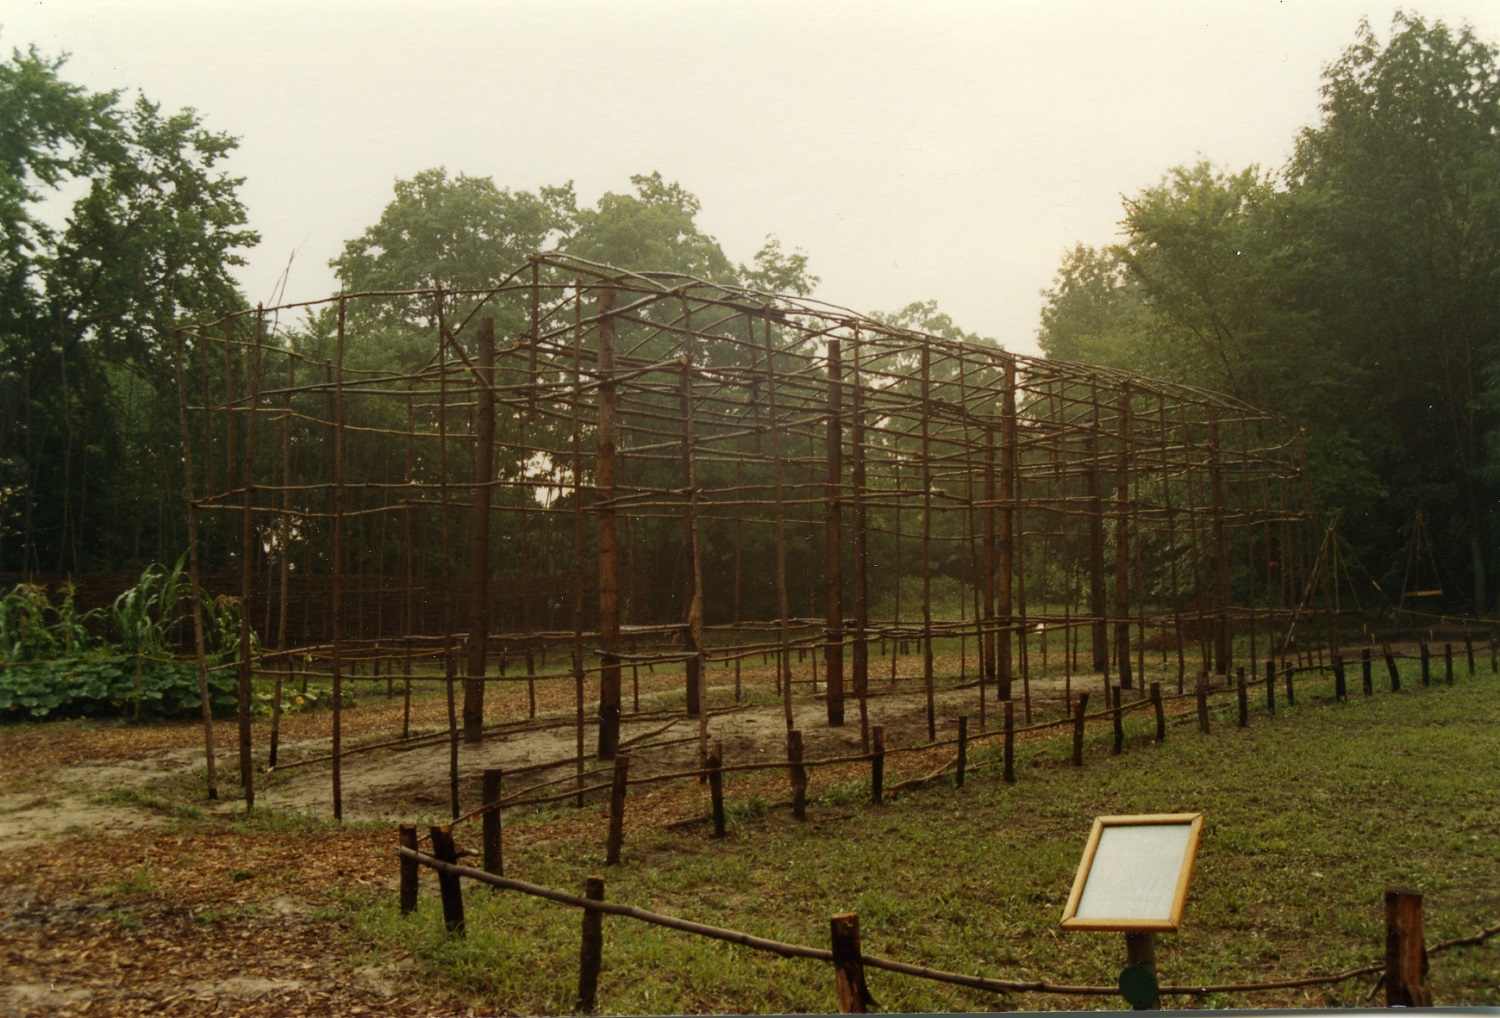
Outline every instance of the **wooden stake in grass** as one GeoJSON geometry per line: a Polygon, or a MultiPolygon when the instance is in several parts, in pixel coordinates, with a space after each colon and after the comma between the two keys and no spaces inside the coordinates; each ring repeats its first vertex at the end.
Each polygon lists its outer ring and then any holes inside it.
{"type": "Polygon", "coordinates": [[[1163,701],[1159,682],[1152,682],[1149,686],[1149,693],[1154,712],[1156,724],[1156,743],[1161,744],[1165,742],[1166,730],[1163,701]]]}
{"type": "MultiPolygon", "coordinates": [[[[402,855],[400,859],[400,888],[399,893],[400,911],[402,915],[408,915],[416,909],[418,894],[418,877],[419,865],[416,860],[402,855]]],[[[417,849],[416,825],[412,824],[400,824],[398,831],[398,842],[400,847],[413,850],[417,849]]]]}
{"type": "Polygon", "coordinates": [[[806,821],[806,795],[808,779],[806,769],[803,765],[803,737],[801,731],[794,729],[788,732],[788,753],[793,812],[794,819],[806,821]]]}
{"type": "Polygon", "coordinates": [[[1347,701],[1346,675],[1342,655],[1335,654],[1332,658],[1332,666],[1335,677],[1335,690],[1336,700],[1341,703],[1347,701]]]}
{"type": "Polygon", "coordinates": [[[1424,642],[1419,644],[1420,670],[1421,685],[1425,688],[1430,686],[1431,679],[1430,672],[1430,650],[1428,645],[1424,642]]]}
{"type": "Polygon", "coordinates": [[[721,742],[716,741],[710,750],[707,763],[707,772],[711,795],[713,827],[713,838],[726,837],[726,827],[724,807],[722,765],[723,750],[721,742]]]}
{"type": "Polygon", "coordinates": [[[1269,716],[1275,716],[1275,660],[1268,659],[1265,663],[1265,683],[1267,710],[1269,716]]]}
{"type": "MultiPolygon", "coordinates": [[[[463,935],[465,931],[464,907],[460,879],[457,875],[439,870],[439,885],[444,915],[445,926],[448,932],[463,935]]],[[[457,853],[453,837],[451,825],[435,825],[430,830],[433,847],[433,855],[441,861],[451,864],[457,864],[457,853]]]]}
{"type": "Polygon", "coordinates": [[[1124,744],[1123,715],[1121,707],[1123,686],[1114,686],[1111,691],[1113,736],[1112,755],[1120,755],[1123,751],[1124,744]]]}
{"type": "Polygon", "coordinates": [[[839,1013],[850,1014],[867,1013],[867,1008],[879,1007],[870,994],[865,979],[861,954],[858,915],[853,913],[832,916],[830,920],[833,961],[835,973],[839,1013]]]}
{"type": "Polygon", "coordinates": [[[967,716],[959,716],[958,721],[958,744],[955,774],[955,787],[960,788],[964,787],[967,763],[967,716]]]}
{"type": "Polygon", "coordinates": [[[620,860],[620,854],[624,833],[624,814],[628,775],[629,752],[617,752],[615,759],[611,792],[609,823],[606,856],[606,865],[617,865],[620,860]]]}
{"type": "MultiPolygon", "coordinates": [[[[1012,701],[1005,704],[1004,721],[1003,766],[1003,779],[1006,784],[1015,784],[1014,755],[1014,707],[1012,701]]],[[[1088,694],[1083,694],[1085,699],[1088,694]]]]}
{"type": "Polygon", "coordinates": [[[503,783],[503,773],[499,767],[484,770],[482,797],[484,806],[491,807],[482,816],[482,835],[484,866],[485,872],[500,876],[504,876],[502,832],[502,815],[499,805],[503,783]]]}
{"type": "Polygon", "coordinates": [[[1473,678],[1476,672],[1472,630],[1465,629],[1464,640],[1468,673],[1469,677],[1473,678]]]}
{"type": "Polygon", "coordinates": [[[873,805],[880,805],[883,801],[883,785],[885,754],[884,725],[871,726],[872,750],[871,763],[872,767],[871,782],[871,800],[873,805]]]}
{"type": "MultiPolygon", "coordinates": [[[[598,979],[602,964],[602,912],[594,909],[583,909],[578,996],[577,1006],[580,1013],[587,1014],[595,1011],[598,979]]],[[[589,876],[586,880],[585,897],[590,900],[601,902],[604,898],[605,880],[599,876],[589,876]]]]}
{"type": "Polygon", "coordinates": [[[1372,657],[1369,647],[1363,647],[1361,653],[1361,663],[1362,687],[1364,695],[1368,697],[1373,695],[1372,657]]]}
{"type": "Polygon", "coordinates": [[[1399,673],[1394,658],[1393,654],[1388,644],[1383,646],[1383,655],[1387,669],[1390,683],[1390,692],[1400,692],[1400,684],[1399,673]]]}
{"type": "Polygon", "coordinates": [[[1077,767],[1083,767],[1083,746],[1085,718],[1089,696],[1088,692],[1082,692],[1079,697],[1074,716],[1072,766],[1077,767]]]}
{"type": "Polygon", "coordinates": [[[1444,648],[1444,660],[1445,682],[1447,685],[1452,686],[1454,680],[1453,667],[1453,647],[1452,643],[1445,643],[1444,648]]]}
{"type": "Polygon", "coordinates": [[[1238,722],[1239,727],[1248,727],[1249,721],[1247,681],[1243,669],[1239,669],[1237,690],[1238,722]]]}
{"type": "Polygon", "coordinates": [[[1422,893],[1402,888],[1388,888],[1385,892],[1386,938],[1386,969],[1384,979],[1388,1007],[1428,1007],[1432,1004],[1430,991],[1424,986],[1424,970],[1426,966],[1426,952],[1423,940],[1422,893]]]}
{"type": "Polygon", "coordinates": [[[1199,674],[1196,691],[1197,711],[1200,732],[1205,735],[1210,734],[1210,723],[1208,707],[1208,674],[1199,674]]]}

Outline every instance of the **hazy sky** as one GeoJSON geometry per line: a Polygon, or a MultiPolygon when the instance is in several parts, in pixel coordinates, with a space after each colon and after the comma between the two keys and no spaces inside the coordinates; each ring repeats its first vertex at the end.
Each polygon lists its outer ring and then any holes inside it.
{"type": "MultiPolygon", "coordinates": [[[[808,254],[824,300],[866,312],[934,298],[960,325],[1033,353],[1041,298],[1067,248],[1114,241],[1122,197],[1154,183],[1172,166],[1205,157],[1224,168],[1282,167],[1299,129],[1316,121],[1321,70],[1351,43],[1363,15],[1384,35],[1396,4],[1339,0],[875,2],[491,2],[370,0],[227,3],[176,0],[2,0],[0,45],[72,54],[63,76],[93,89],[138,89],[167,108],[194,106],[209,126],[242,139],[229,169],[246,178],[242,194],[262,241],[239,276],[250,302],[270,302],[293,254],[285,300],[324,297],[336,289],[327,261],[381,214],[396,179],[439,165],[517,190],[573,180],[585,206],[607,191],[629,191],[629,175],[658,170],[702,199],[701,224],[736,262],[749,262],[769,232],[808,254]]],[[[1406,6],[1428,18],[1472,24],[1483,39],[1500,42],[1500,1],[1439,0],[1406,6]]]]}

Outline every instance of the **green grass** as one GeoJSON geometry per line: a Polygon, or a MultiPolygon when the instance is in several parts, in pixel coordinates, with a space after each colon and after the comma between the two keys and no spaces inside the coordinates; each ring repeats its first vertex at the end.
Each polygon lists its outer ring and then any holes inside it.
{"type": "MultiPolygon", "coordinates": [[[[1382,889],[1403,884],[1424,891],[1428,944],[1500,922],[1500,803],[1493,797],[1500,684],[1489,676],[1421,689],[1409,662],[1402,694],[1363,698],[1355,671],[1349,703],[1333,703],[1331,683],[1300,677],[1295,708],[1280,695],[1274,720],[1255,697],[1250,728],[1236,728],[1233,697],[1217,699],[1212,737],[1198,735],[1195,720],[1171,726],[1165,746],[1154,746],[1149,718],[1128,721],[1126,752],[1112,757],[1110,731],[1090,733],[1083,770],[1068,767],[1070,740],[1024,743],[1017,749],[1018,784],[1004,787],[990,749],[971,755],[980,768],[962,791],[942,783],[874,809],[863,781],[841,783],[812,805],[807,825],[754,799],[738,810],[728,839],[709,842],[704,831],[627,833],[624,865],[603,871],[601,844],[557,841],[509,850],[507,874],[578,893],[588,873],[606,872],[608,898],[780,940],[825,947],[830,914],[858,911],[866,953],[992,977],[1113,985],[1124,958],[1120,934],[1060,933],[1057,923],[1094,815],[1205,811],[1205,832],[1182,931],[1158,940],[1162,982],[1229,983],[1335,972],[1377,960],[1383,953],[1382,889]]],[[[569,1012],[576,981],[578,915],[546,901],[469,886],[468,938],[448,937],[428,874],[418,915],[400,918],[392,895],[351,901],[358,930],[376,949],[411,950],[435,980],[464,988],[488,1006],[523,1013],[569,1012]]],[[[626,920],[608,919],[600,1007],[610,1013],[817,1011],[833,1007],[831,974],[822,964],[787,960],[626,920]]],[[[925,1011],[1119,1006],[1118,998],[999,997],[873,971],[870,985],[883,1010],[925,1011]]],[[[1430,981],[1439,1004],[1500,1004],[1500,941],[1434,955],[1430,981]]],[[[1364,1004],[1368,981],[1306,991],[1168,999],[1167,1004],[1249,1007],[1364,1004]]]]}

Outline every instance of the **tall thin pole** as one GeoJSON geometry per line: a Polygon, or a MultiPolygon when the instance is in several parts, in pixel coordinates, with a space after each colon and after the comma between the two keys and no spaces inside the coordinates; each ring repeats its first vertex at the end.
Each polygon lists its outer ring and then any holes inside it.
{"type": "Polygon", "coordinates": [[[480,319],[477,337],[475,446],[473,451],[470,541],[469,628],[467,652],[467,677],[464,683],[463,730],[465,743],[480,743],[483,739],[485,677],[489,629],[489,606],[490,524],[494,470],[495,421],[494,372],[494,319],[487,317],[480,319]]]}
{"type": "MultiPolygon", "coordinates": [[[[216,801],[218,797],[211,697],[207,677],[206,656],[199,568],[197,504],[195,497],[193,462],[183,365],[184,355],[184,333],[180,328],[176,331],[175,366],[179,399],[179,413],[185,486],[187,498],[188,555],[194,639],[203,730],[208,799],[216,801]]],[[[205,447],[205,457],[211,451],[205,447]]],[[[205,405],[205,417],[209,416],[205,405]]]]}
{"type": "Polygon", "coordinates": [[[616,525],[616,446],[618,423],[618,395],[615,379],[615,322],[612,314],[615,291],[606,287],[599,293],[597,370],[599,379],[596,478],[596,525],[597,529],[601,656],[600,696],[598,714],[600,720],[597,753],[599,759],[613,759],[618,748],[621,704],[619,565],[618,539],[616,525]]]}
{"type": "Polygon", "coordinates": [[[332,791],[335,820],[342,820],[342,780],[341,757],[342,740],[343,626],[343,521],[345,501],[344,482],[344,374],[346,299],[341,293],[338,302],[337,324],[336,367],[334,393],[334,428],[332,493],[333,497],[331,567],[331,637],[332,647],[331,654],[333,713],[332,752],[332,791]]]}
{"type": "Polygon", "coordinates": [[[828,404],[825,498],[826,645],[825,650],[826,705],[828,724],[833,728],[844,724],[843,625],[842,500],[842,367],[841,344],[839,338],[829,338],[827,352],[828,404]]]}

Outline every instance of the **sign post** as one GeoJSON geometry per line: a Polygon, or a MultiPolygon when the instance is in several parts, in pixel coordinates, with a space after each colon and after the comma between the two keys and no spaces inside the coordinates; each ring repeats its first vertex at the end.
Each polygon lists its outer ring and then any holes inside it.
{"type": "Polygon", "coordinates": [[[1176,931],[1179,927],[1201,835],[1203,813],[1099,817],[1095,819],[1061,922],[1062,929],[1125,932],[1127,964],[1120,976],[1120,993],[1137,1010],[1156,1006],[1159,985],[1155,973],[1155,933],[1176,931]]]}

